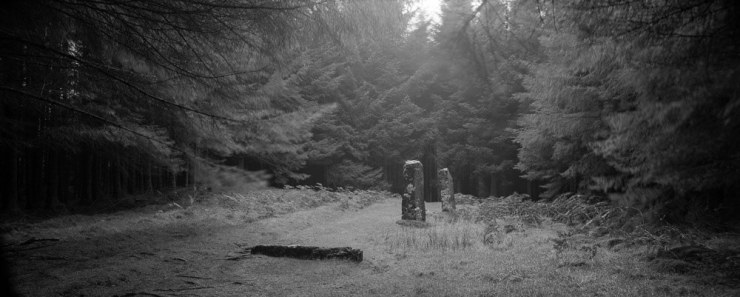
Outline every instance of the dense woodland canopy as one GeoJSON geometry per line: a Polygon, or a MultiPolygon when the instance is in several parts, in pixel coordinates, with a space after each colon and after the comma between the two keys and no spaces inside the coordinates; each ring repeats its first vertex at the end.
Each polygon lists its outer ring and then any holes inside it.
{"type": "Polygon", "coordinates": [[[590,193],[653,212],[656,219],[678,220],[687,217],[730,218],[739,207],[740,143],[733,138],[740,134],[739,57],[740,4],[732,0],[566,0],[444,0],[439,23],[410,8],[411,1],[312,0],[140,1],[33,0],[4,2],[0,18],[0,161],[2,165],[2,210],[11,211],[41,209],[63,210],[168,189],[197,186],[218,189],[241,188],[268,180],[272,185],[321,183],[327,186],[399,189],[402,161],[420,158],[429,174],[444,166],[451,169],[457,191],[482,196],[525,192],[544,200],[566,192],[590,193]]]}

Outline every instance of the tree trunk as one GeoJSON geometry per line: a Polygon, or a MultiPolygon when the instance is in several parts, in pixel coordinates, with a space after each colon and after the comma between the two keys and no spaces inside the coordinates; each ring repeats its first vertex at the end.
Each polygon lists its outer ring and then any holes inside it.
{"type": "Polygon", "coordinates": [[[114,200],[117,198],[116,193],[117,181],[115,173],[115,159],[109,158],[104,162],[104,173],[106,181],[104,185],[106,190],[105,195],[114,200]]]}
{"type": "Polygon", "coordinates": [[[44,159],[43,152],[38,148],[33,154],[33,169],[32,167],[33,172],[31,172],[32,178],[31,183],[28,184],[29,188],[33,194],[29,196],[28,206],[32,208],[37,208],[43,205],[44,200],[46,193],[46,183],[43,178],[44,176],[44,159]]]}
{"type": "Polygon", "coordinates": [[[153,193],[154,189],[153,187],[152,176],[153,178],[152,166],[151,161],[148,161],[147,164],[146,183],[147,193],[153,193]]]}
{"type": "Polygon", "coordinates": [[[66,152],[59,152],[58,156],[58,170],[57,170],[59,178],[58,190],[59,202],[63,207],[67,207],[69,205],[70,197],[69,199],[70,191],[70,179],[72,178],[77,167],[71,165],[73,164],[66,152]]]}
{"type": "Polygon", "coordinates": [[[478,197],[481,198],[485,198],[489,196],[487,184],[486,186],[486,176],[482,174],[480,175],[479,175],[477,179],[478,184],[477,182],[478,197]]]}
{"type": "Polygon", "coordinates": [[[80,202],[81,204],[86,205],[90,204],[93,200],[93,182],[94,184],[93,175],[93,154],[89,153],[85,159],[84,172],[82,176],[81,183],[82,181],[83,187],[82,196],[80,202]]]}
{"type": "Polygon", "coordinates": [[[48,165],[47,176],[48,174],[48,187],[46,205],[46,209],[56,210],[60,209],[62,206],[59,200],[58,192],[60,175],[59,168],[59,151],[54,151],[49,153],[49,157],[47,161],[48,165]]]}
{"type": "Polygon", "coordinates": [[[26,210],[31,208],[35,193],[34,187],[32,185],[34,181],[35,160],[33,152],[29,151],[23,155],[25,156],[23,170],[25,171],[23,175],[22,189],[24,200],[24,205],[21,207],[26,210]]]}
{"type": "Polygon", "coordinates": [[[329,186],[329,174],[330,170],[329,165],[322,165],[322,169],[321,167],[322,173],[322,185],[327,186],[329,186]]]}
{"type": "Polygon", "coordinates": [[[436,202],[440,201],[439,192],[439,187],[437,178],[438,172],[437,173],[436,156],[436,151],[433,144],[429,144],[425,149],[424,155],[422,159],[423,166],[424,172],[424,200],[427,202],[436,202]]]}
{"type": "Polygon", "coordinates": [[[190,185],[190,171],[191,173],[190,166],[189,162],[187,162],[185,170],[183,173],[184,175],[184,184],[185,188],[188,188],[190,185]]]}
{"type": "Polygon", "coordinates": [[[18,153],[15,147],[11,147],[10,158],[10,174],[9,179],[8,196],[6,197],[5,206],[6,210],[8,210],[13,213],[19,212],[19,205],[18,201],[19,197],[18,188],[18,175],[20,174],[19,170],[18,161],[18,153]]]}
{"type": "Polygon", "coordinates": [[[96,153],[94,157],[93,174],[93,178],[94,182],[93,187],[93,196],[94,194],[93,201],[101,201],[107,198],[104,192],[104,186],[106,182],[104,175],[104,162],[101,153],[96,153]]]}
{"type": "Polygon", "coordinates": [[[499,187],[498,185],[500,181],[499,182],[498,174],[493,173],[492,175],[491,173],[490,188],[490,195],[493,196],[498,197],[501,195],[499,191],[499,187]]]}
{"type": "Polygon", "coordinates": [[[161,167],[157,166],[153,166],[153,170],[154,174],[153,179],[154,188],[155,190],[159,190],[163,188],[162,183],[163,185],[162,179],[163,181],[162,175],[162,171],[161,167]]]}
{"type": "Polygon", "coordinates": [[[131,195],[135,194],[136,180],[135,168],[133,164],[129,164],[126,168],[126,178],[128,187],[127,194],[131,195]]]}
{"type": "Polygon", "coordinates": [[[113,178],[113,183],[114,183],[112,196],[116,200],[120,200],[123,196],[123,185],[124,185],[122,169],[123,168],[120,156],[116,156],[115,159],[114,166],[111,166],[111,174],[113,178]]]}
{"type": "Polygon", "coordinates": [[[85,182],[86,160],[85,151],[84,149],[74,156],[74,160],[77,165],[76,170],[72,184],[74,188],[74,195],[70,198],[74,199],[74,204],[81,204],[84,199],[85,189],[86,187],[85,182]]]}
{"type": "Polygon", "coordinates": [[[129,191],[129,185],[130,175],[129,166],[126,166],[125,163],[119,155],[118,160],[118,171],[120,176],[120,180],[121,198],[125,197],[128,195],[129,191]]]}
{"type": "Polygon", "coordinates": [[[403,175],[403,166],[396,163],[388,160],[387,169],[389,176],[389,182],[391,186],[391,192],[403,195],[405,188],[405,183],[403,175]]]}
{"type": "Polygon", "coordinates": [[[198,147],[196,142],[194,145],[194,155],[191,163],[192,167],[191,168],[192,178],[193,190],[197,192],[197,181],[198,183],[197,170],[198,172],[196,161],[197,163],[198,153],[198,147]]]}
{"type": "Polygon", "coordinates": [[[140,164],[142,165],[135,169],[136,177],[136,183],[135,187],[136,189],[135,194],[140,194],[144,192],[145,190],[145,177],[143,164],[140,164]]]}

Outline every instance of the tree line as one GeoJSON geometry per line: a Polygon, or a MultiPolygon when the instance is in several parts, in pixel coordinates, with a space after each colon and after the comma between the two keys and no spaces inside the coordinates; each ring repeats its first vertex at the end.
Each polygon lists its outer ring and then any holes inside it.
{"type": "Polygon", "coordinates": [[[246,164],[255,160],[279,182],[302,177],[296,172],[307,159],[304,147],[310,139],[312,123],[333,109],[334,105],[303,99],[290,80],[295,74],[290,62],[316,44],[346,44],[384,32],[382,26],[356,26],[358,13],[363,13],[367,23],[393,24],[393,2],[373,5],[310,0],[280,1],[68,1],[5,1],[3,5],[0,27],[0,90],[2,98],[0,104],[2,177],[9,185],[1,189],[3,209],[14,211],[25,209],[59,209],[113,200],[132,194],[154,193],[158,190],[195,185],[225,188],[264,182],[263,174],[245,170],[246,164]],[[244,167],[230,166],[233,159],[244,167]]]}
{"type": "Polygon", "coordinates": [[[523,192],[545,200],[566,192],[590,193],[655,212],[654,218],[677,220],[687,216],[727,218],[737,207],[738,145],[733,136],[738,134],[738,4],[731,0],[637,1],[445,0],[438,22],[411,8],[414,1],[393,0],[375,1],[248,0],[210,1],[56,1],[9,1],[3,9],[0,36],[0,75],[3,179],[10,185],[1,190],[4,209],[56,208],[172,188],[196,185],[227,188],[265,181],[265,173],[273,185],[322,183],[327,186],[400,189],[403,160],[421,159],[432,177],[437,168],[449,167],[459,192],[483,196],[523,192]]]}
{"type": "Polygon", "coordinates": [[[687,218],[713,218],[730,221],[738,207],[737,191],[738,179],[738,101],[738,3],[731,1],[694,0],[688,1],[484,1],[444,0],[439,24],[420,17],[410,18],[401,43],[376,49],[369,45],[352,58],[334,57],[321,63],[322,74],[311,81],[317,93],[335,98],[339,111],[322,119],[314,129],[312,148],[322,157],[307,161],[313,172],[325,173],[322,182],[367,186],[384,179],[400,192],[400,165],[404,159],[420,159],[429,168],[449,167],[456,180],[456,191],[480,196],[507,195],[515,191],[529,193],[536,199],[550,199],[567,192],[589,193],[646,211],[657,221],[681,221],[687,218]]]}

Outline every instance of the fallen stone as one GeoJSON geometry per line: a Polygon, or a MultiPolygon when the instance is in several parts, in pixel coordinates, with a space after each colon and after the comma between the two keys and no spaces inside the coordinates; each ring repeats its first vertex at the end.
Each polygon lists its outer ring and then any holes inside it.
{"type": "Polygon", "coordinates": [[[274,257],[286,257],[309,260],[320,260],[331,259],[348,260],[356,262],[361,262],[363,259],[363,250],[355,249],[348,247],[326,248],[311,246],[289,246],[267,245],[268,246],[258,245],[251,248],[251,254],[259,254],[274,257]]]}

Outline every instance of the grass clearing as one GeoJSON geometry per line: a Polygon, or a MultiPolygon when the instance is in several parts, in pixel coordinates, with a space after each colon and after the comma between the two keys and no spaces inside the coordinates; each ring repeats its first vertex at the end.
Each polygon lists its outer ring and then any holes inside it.
{"type": "MultiPolygon", "coordinates": [[[[512,205],[505,201],[491,201],[476,205],[460,204],[454,214],[442,213],[440,203],[427,203],[427,224],[414,227],[395,224],[400,217],[400,200],[378,192],[336,192],[308,189],[284,189],[241,195],[202,197],[191,205],[171,206],[167,204],[103,215],[60,218],[37,223],[15,233],[35,232],[37,238],[56,232],[67,237],[49,247],[15,253],[12,261],[18,264],[17,279],[22,292],[28,296],[109,296],[140,292],[157,294],[190,290],[200,296],[740,296],[740,285],[716,281],[723,278],[695,269],[694,262],[665,258],[650,260],[661,249],[645,242],[633,242],[613,234],[594,236],[582,228],[543,216],[533,219],[510,213],[512,205]],[[365,260],[360,264],[338,261],[313,261],[255,256],[236,261],[227,259],[245,247],[272,243],[330,246],[350,246],[365,251],[365,260]]],[[[729,234],[714,234],[711,248],[738,245],[738,239],[729,234]]],[[[718,274],[730,272],[715,268],[718,274]]]]}

